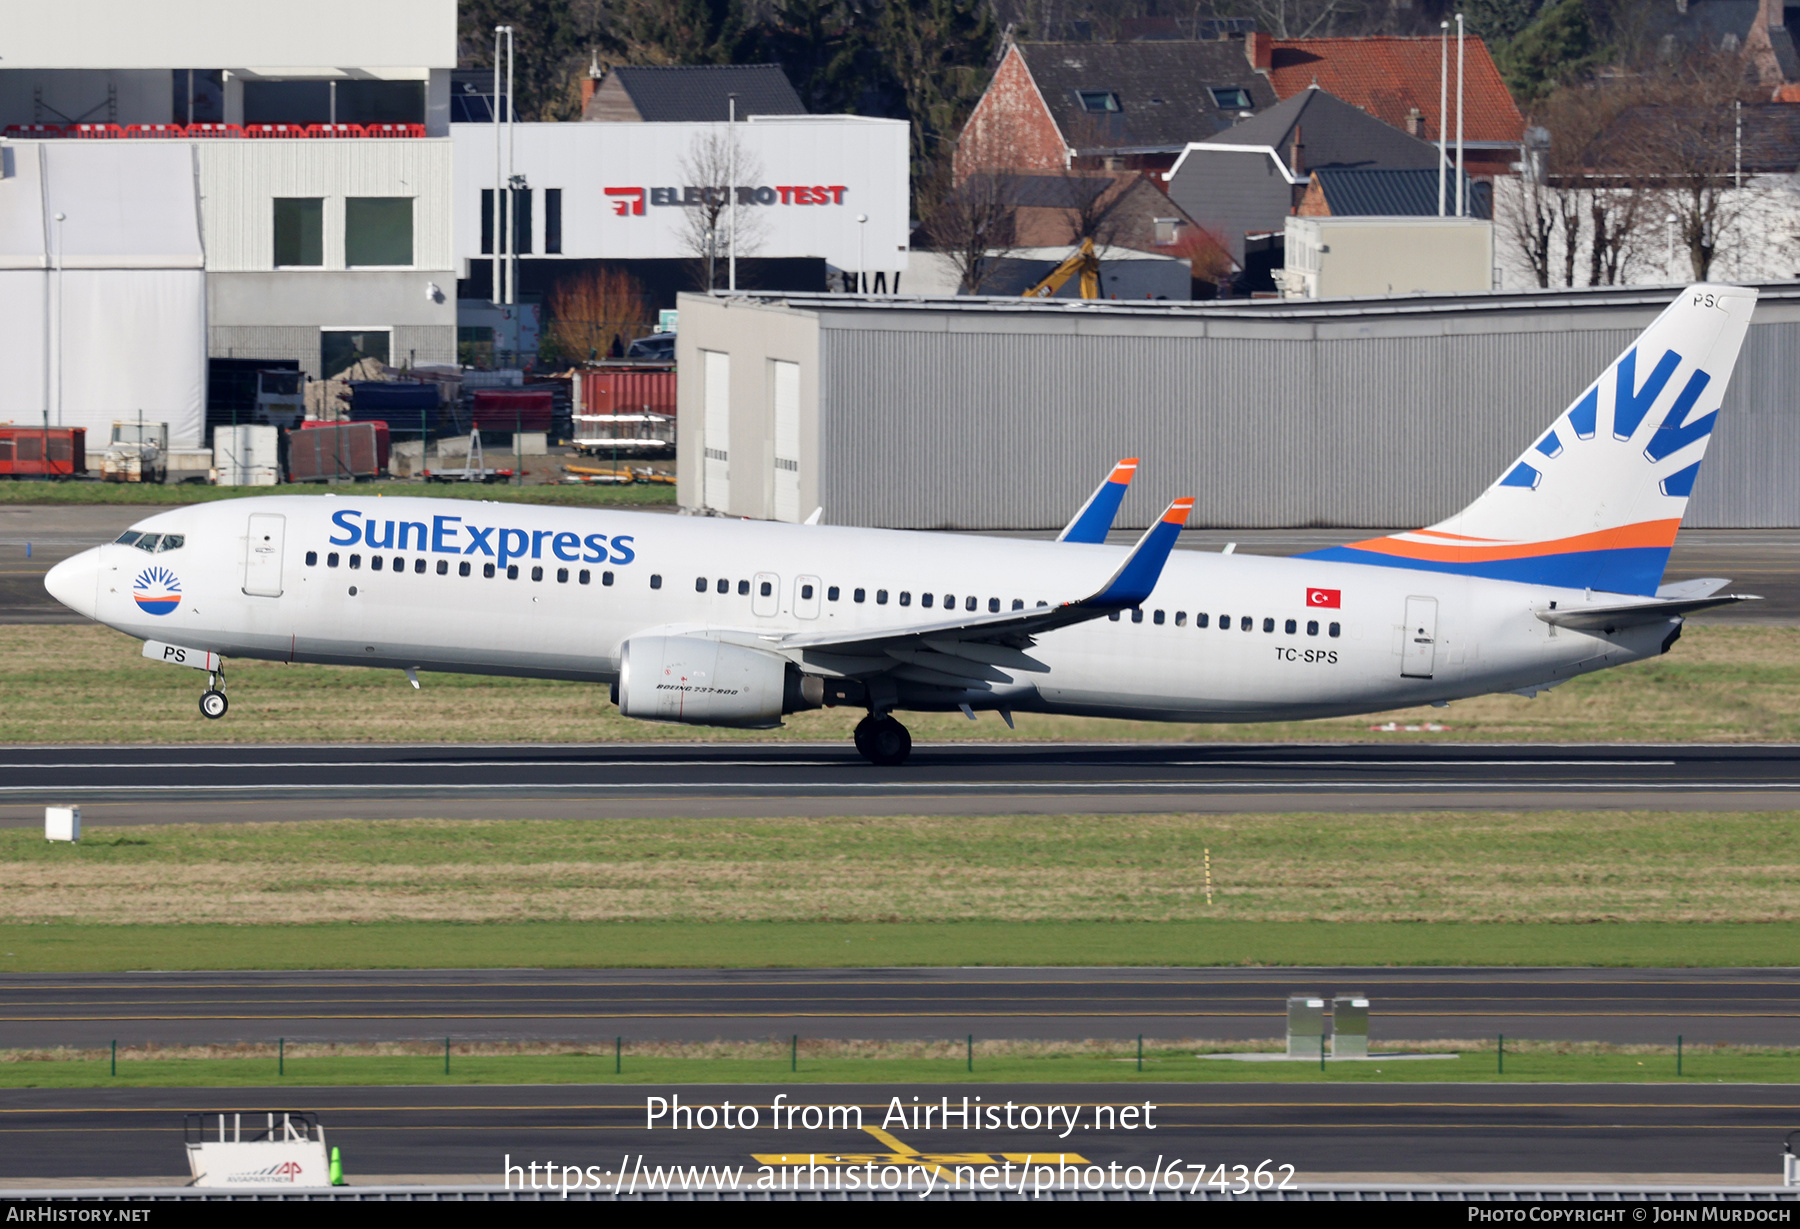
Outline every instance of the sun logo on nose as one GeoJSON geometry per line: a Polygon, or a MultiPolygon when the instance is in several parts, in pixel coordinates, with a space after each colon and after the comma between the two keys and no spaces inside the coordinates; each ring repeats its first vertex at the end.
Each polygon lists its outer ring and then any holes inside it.
{"type": "Polygon", "coordinates": [[[177,577],[167,569],[159,566],[153,566],[139,573],[134,582],[133,595],[139,609],[149,614],[161,616],[171,613],[179,606],[181,599],[181,586],[177,577]]]}

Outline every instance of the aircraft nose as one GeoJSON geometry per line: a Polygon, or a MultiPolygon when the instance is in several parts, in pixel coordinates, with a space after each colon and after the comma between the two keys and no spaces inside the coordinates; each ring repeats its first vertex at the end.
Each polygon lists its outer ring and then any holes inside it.
{"type": "Polygon", "coordinates": [[[100,574],[100,550],[92,547],[53,566],[45,576],[45,587],[52,597],[65,606],[90,619],[94,618],[97,607],[97,593],[100,574]]]}

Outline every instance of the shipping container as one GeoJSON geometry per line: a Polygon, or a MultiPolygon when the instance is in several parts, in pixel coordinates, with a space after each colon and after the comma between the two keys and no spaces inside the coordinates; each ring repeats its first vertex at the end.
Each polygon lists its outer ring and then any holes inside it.
{"type": "Polygon", "coordinates": [[[586,371],[581,374],[582,398],[580,413],[587,415],[635,414],[652,413],[673,416],[676,412],[676,374],[673,368],[663,369],[603,369],[586,371]]]}
{"type": "Polygon", "coordinates": [[[49,428],[0,425],[0,476],[62,477],[86,472],[85,428],[49,428]]]}
{"type": "Polygon", "coordinates": [[[217,472],[217,484],[221,486],[274,486],[279,480],[279,433],[276,427],[265,425],[241,425],[236,427],[222,426],[214,429],[214,467],[217,472]]]}
{"type": "Polygon", "coordinates": [[[473,393],[473,425],[475,429],[491,431],[548,432],[552,430],[554,414],[554,395],[549,389],[530,389],[514,390],[482,389],[473,393]]]}
{"type": "MultiPolygon", "coordinates": [[[[386,473],[388,469],[391,435],[388,424],[380,419],[367,424],[375,430],[376,467],[377,473],[386,473]]],[[[302,429],[334,429],[348,424],[326,421],[306,421],[301,424],[302,429]]]]}
{"type": "Polygon", "coordinates": [[[287,461],[289,482],[310,482],[374,477],[385,471],[385,461],[377,458],[385,449],[378,446],[377,427],[385,428],[386,423],[351,423],[347,424],[306,424],[320,429],[291,431],[287,433],[287,461]]]}
{"type": "Polygon", "coordinates": [[[385,421],[391,433],[408,434],[430,433],[436,429],[439,411],[439,393],[437,384],[419,382],[353,381],[350,385],[351,393],[349,411],[353,421],[385,421]]]}

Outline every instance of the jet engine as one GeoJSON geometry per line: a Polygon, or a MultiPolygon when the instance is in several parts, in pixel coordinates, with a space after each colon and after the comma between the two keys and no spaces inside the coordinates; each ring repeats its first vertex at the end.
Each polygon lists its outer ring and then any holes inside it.
{"type": "Polygon", "coordinates": [[[804,676],[785,659],[770,652],[696,636],[636,636],[622,644],[616,698],[622,715],[644,720],[704,725],[762,728],[777,726],[783,713],[819,707],[824,699],[821,679],[804,676]]]}

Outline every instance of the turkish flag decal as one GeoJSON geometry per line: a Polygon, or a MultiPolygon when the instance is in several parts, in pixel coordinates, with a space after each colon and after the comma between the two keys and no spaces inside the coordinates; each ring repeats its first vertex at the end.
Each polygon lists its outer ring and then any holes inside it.
{"type": "Polygon", "coordinates": [[[1306,603],[1309,607],[1318,608],[1341,608],[1341,591],[1333,589],[1309,588],[1307,592],[1306,603]]]}

